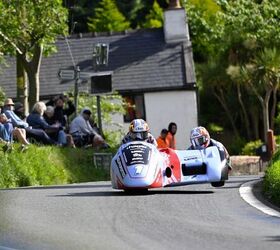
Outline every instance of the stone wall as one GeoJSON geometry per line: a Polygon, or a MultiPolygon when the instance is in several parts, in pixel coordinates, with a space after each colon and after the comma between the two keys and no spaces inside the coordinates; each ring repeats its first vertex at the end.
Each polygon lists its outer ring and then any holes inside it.
{"type": "Polygon", "coordinates": [[[230,173],[230,175],[235,175],[233,176],[240,175],[257,175],[265,170],[267,163],[262,161],[259,156],[231,156],[231,160],[232,170],[230,173]]]}

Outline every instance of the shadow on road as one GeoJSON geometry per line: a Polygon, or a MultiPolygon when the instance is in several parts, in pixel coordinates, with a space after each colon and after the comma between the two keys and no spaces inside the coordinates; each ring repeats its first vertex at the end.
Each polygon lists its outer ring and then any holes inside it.
{"type": "Polygon", "coordinates": [[[6,191],[9,190],[13,191],[14,190],[40,190],[63,189],[67,189],[84,188],[104,188],[111,187],[111,184],[102,184],[98,185],[82,184],[66,184],[68,185],[50,186],[46,186],[30,187],[26,187],[14,188],[2,189],[6,191]]]}
{"type": "Polygon", "coordinates": [[[274,236],[267,236],[266,239],[268,241],[276,241],[274,242],[279,241],[280,243],[280,235],[276,236],[278,235],[274,236]]]}
{"type": "Polygon", "coordinates": [[[58,195],[48,196],[51,197],[80,197],[109,196],[138,196],[143,195],[141,196],[152,195],[157,195],[176,194],[183,194],[187,195],[196,194],[212,194],[215,192],[213,191],[194,191],[176,190],[154,190],[150,191],[137,191],[133,192],[133,191],[128,192],[120,191],[105,191],[89,192],[75,193],[71,193],[63,195],[58,195]]]}

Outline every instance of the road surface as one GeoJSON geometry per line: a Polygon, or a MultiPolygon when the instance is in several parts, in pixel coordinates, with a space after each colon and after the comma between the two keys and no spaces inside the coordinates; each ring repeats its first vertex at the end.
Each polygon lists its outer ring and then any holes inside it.
{"type": "Polygon", "coordinates": [[[196,185],[152,190],[146,194],[130,195],[120,191],[111,189],[110,182],[101,182],[51,187],[40,187],[6,190],[0,190],[0,249],[45,249],[49,250],[54,249],[146,249],[191,249],[198,250],[205,249],[246,250],[250,249],[271,250],[280,249],[280,219],[265,214],[246,203],[239,195],[239,186],[247,181],[260,178],[256,176],[244,176],[240,177],[231,177],[223,188],[214,188],[209,184],[196,185]]]}

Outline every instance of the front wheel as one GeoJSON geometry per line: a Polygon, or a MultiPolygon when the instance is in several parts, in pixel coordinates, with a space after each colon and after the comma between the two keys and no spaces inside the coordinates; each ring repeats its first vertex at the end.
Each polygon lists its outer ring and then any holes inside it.
{"type": "Polygon", "coordinates": [[[225,182],[226,181],[221,181],[217,182],[213,182],[210,184],[214,187],[220,187],[224,186],[225,182]]]}

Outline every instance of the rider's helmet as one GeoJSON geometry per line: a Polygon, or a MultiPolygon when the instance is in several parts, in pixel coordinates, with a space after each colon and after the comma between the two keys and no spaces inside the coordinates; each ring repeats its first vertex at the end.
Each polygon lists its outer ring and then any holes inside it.
{"type": "Polygon", "coordinates": [[[144,140],[148,138],[149,127],[147,123],[142,119],[135,119],[130,123],[129,130],[129,134],[132,140],[144,140]]]}
{"type": "Polygon", "coordinates": [[[209,146],[210,142],[210,136],[208,131],[204,127],[200,126],[192,129],[190,135],[190,141],[194,149],[199,149],[206,148],[209,146]]]}

